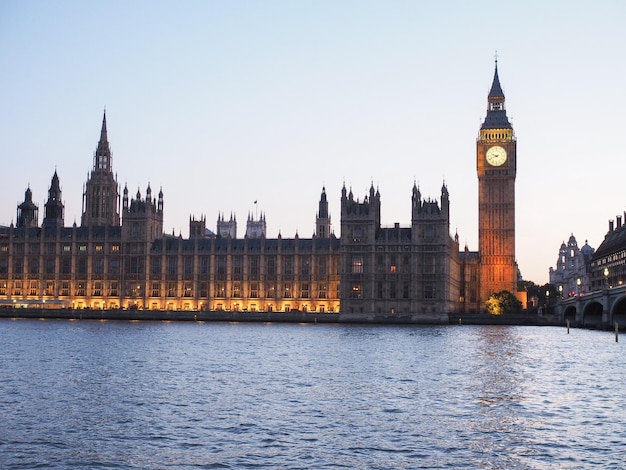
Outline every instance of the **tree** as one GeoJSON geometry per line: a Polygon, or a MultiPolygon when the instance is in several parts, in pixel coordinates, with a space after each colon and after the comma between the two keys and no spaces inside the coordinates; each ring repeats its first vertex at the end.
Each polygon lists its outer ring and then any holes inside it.
{"type": "Polygon", "coordinates": [[[521,311],[523,307],[521,302],[511,292],[504,290],[499,292],[492,294],[486,302],[486,308],[488,313],[494,315],[500,315],[506,313],[517,313],[521,311]]]}

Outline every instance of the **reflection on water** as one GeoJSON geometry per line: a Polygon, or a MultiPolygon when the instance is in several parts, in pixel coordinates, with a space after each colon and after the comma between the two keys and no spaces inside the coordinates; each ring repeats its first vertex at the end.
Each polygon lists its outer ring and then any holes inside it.
{"type": "Polygon", "coordinates": [[[559,328],[511,327],[428,327],[328,325],[128,323],[122,322],[0,321],[0,462],[4,468],[32,468],[38,466],[92,468],[253,468],[546,468],[621,467],[626,440],[624,371],[622,365],[623,347],[607,333],[575,330],[569,335],[559,328]]]}

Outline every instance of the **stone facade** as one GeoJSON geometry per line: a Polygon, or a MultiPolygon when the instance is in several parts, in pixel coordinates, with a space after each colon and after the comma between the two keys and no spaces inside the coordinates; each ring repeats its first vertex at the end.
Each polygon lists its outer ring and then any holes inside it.
{"type": "Polygon", "coordinates": [[[591,290],[591,261],[594,249],[588,245],[587,240],[583,247],[579,249],[576,239],[573,234],[569,238],[567,244],[563,242],[559,250],[559,255],[557,261],[556,268],[550,267],[549,274],[549,280],[550,284],[554,285],[562,298],[575,296],[587,292],[591,290]]]}
{"type": "Polygon", "coordinates": [[[441,190],[440,203],[433,200],[423,200],[417,187],[413,186],[411,226],[401,228],[399,223],[392,227],[382,227],[380,221],[381,199],[379,191],[372,186],[362,202],[354,198],[352,191],[348,193],[344,185],[341,201],[341,314],[413,316],[425,321],[447,321],[448,312],[457,311],[460,293],[460,271],[458,238],[452,239],[449,234],[450,206],[448,190],[444,184],[441,190]]]}
{"type": "Polygon", "coordinates": [[[444,183],[439,200],[424,199],[415,184],[412,190],[412,209],[410,226],[381,227],[381,195],[373,186],[361,202],[343,187],[341,194],[341,240],[332,231],[326,188],[322,189],[313,238],[267,238],[265,213],[259,217],[248,215],[245,238],[237,238],[237,216],[219,213],[215,234],[206,228],[206,218],[190,217],[189,239],[163,233],[164,198],[162,189],[155,198],[149,184],[143,198],[139,189],[132,199],[126,186],[120,202],[119,188],[112,170],[105,113],[91,172],[84,189],[81,226],[65,227],[59,177],[55,171],[48,195],[43,224],[38,226],[38,210],[29,187],[19,208],[16,226],[0,227],[0,305],[21,306],[31,305],[86,308],[129,308],[170,310],[299,311],[338,312],[348,315],[410,316],[415,320],[446,322],[448,313],[481,310],[489,294],[504,289],[516,292],[514,180],[516,172],[516,141],[505,110],[496,64],[493,83],[488,98],[488,110],[477,141],[477,168],[479,184],[479,252],[459,251],[458,236],[450,236],[450,196],[444,183]]]}
{"type": "Polygon", "coordinates": [[[609,229],[604,239],[598,248],[593,254],[590,265],[591,277],[590,283],[592,290],[598,290],[610,287],[622,286],[626,281],[626,226],[623,222],[626,218],[626,211],[623,215],[618,215],[615,220],[609,221],[609,229]]]}

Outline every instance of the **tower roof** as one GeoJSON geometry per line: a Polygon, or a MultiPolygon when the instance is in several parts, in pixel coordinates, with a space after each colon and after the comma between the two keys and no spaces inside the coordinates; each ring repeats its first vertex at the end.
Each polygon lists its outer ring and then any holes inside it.
{"type": "Polygon", "coordinates": [[[501,87],[498,74],[497,60],[496,58],[494,76],[491,89],[488,96],[490,98],[504,98],[504,94],[501,87]]]}
{"type": "Polygon", "coordinates": [[[60,183],[58,175],[56,169],[52,178],[50,190],[53,190],[60,191],[60,183]]]}
{"type": "Polygon", "coordinates": [[[100,138],[97,146],[96,153],[94,161],[94,169],[103,169],[107,171],[111,171],[111,153],[109,144],[108,139],[107,127],[106,122],[106,111],[105,109],[103,116],[100,138]]]}
{"type": "Polygon", "coordinates": [[[511,129],[512,127],[507,116],[505,106],[505,97],[501,87],[498,73],[497,60],[496,58],[494,76],[491,88],[488,97],[488,105],[487,114],[483,123],[480,129],[511,129]]]}

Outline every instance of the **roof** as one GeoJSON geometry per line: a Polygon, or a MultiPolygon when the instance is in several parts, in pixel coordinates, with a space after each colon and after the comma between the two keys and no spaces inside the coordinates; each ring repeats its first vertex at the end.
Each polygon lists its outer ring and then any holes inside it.
{"type": "Polygon", "coordinates": [[[604,240],[594,253],[592,259],[595,260],[620,251],[626,250],[626,225],[622,225],[621,227],[607,233],[604,240]]]}

